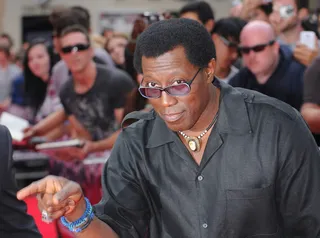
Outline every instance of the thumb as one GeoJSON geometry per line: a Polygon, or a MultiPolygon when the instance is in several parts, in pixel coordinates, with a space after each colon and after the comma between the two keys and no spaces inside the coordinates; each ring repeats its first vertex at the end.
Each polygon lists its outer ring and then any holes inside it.
{"type": "Polygon", "coordinates": [[[57,205],[62,202],[69,198],[75,202],[77,202],[82,196],[82,191],[80,185],[74,182],[70,181],[62,188],[62,189],[53,196],[53,202],[56,206],[57,205]]]}

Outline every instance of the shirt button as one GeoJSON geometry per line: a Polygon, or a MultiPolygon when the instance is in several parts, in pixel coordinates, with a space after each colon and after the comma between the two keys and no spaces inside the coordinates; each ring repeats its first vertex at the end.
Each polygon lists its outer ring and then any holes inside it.
{"type": "Polygon", "coordinates": [[[198,178],[198,181],[202,181],[203,180],[203,176],[199,175],[201,176],[198,176],[197,180],[198,178]]]}
{"type": "Polygon", "coordinates": [[[202,227],[206,229],[208,226],[205,222],[202,226],[202,227]]]}

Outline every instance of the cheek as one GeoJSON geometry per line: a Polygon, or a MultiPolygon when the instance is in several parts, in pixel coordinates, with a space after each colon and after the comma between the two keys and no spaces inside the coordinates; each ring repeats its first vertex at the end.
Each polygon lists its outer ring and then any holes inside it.
{"type": "Polygon", "coordinates": [[[31,71],[34,72],[35,65],[33,60],[32,62],[28,62],[28,66],[31,71]]]}
{"type": "Polygon", "coordinates": [[[47,68],[51,67],[50,66],[50,61],[49,57],[44,57],[41,61],[42,65],[47,68]]]}
{"type": "Polygon", "coordinates": [[[191,93],[185,100],[181,100],[179,104],[180,104],[181,107],[184,107],[189,116],[189,117],[197,119],[200,116],[199,113],[202,112],[204,106],[207,102],[207,100],[199,100],[199,96],[200,94],[203,99],[207,97],[207,93],[203,90],[199,89],[197,89],[197,93],[191,93]]]}
{"type": "Polygon", "coordinates": [[[242,56],[244,65],[248,65],[248,64],[250,60],[249,56],[244,54],[242,56]]]}

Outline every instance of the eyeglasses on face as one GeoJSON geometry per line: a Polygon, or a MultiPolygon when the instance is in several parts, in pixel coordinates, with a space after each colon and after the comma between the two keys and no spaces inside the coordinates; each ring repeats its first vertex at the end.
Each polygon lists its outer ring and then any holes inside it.
{"type": "Polygon", "coordinates": [[[61,50],[64,54],[68,54],[72,52],[77,52],[84,51],[90,48],[90,44],[74,44],[76,45],[62,47],[61,50]]]}
{"type": "Polygon", "coordinates": [[[230,41],[224,37],[220,35],[218,35],[218,36],[227,47],[234,48],[238,48],[238,44],[234,42],[230,41]]]}
{"type": "Polygon", "coordinates": [[[268,43],[256,45],[251,47],[239,47],[239,51],[243,54],[249,54],[251,50],[255,52],[260,52],[264,50],[267,46],[270,46],[274,44],[275,42],[275,40],[272,40],[268,42],[268,43]]]}
{"type": "Polygon", "coordinates": [[[172,85],[164,88],[156,87],[147,87],[141,86],[139,87],[139,91],[142,96],[146,98],[160,98],[163,91],[172,96],[184,96],[188,94],[191,90],[191,85],[192,83],[195,79],[202,68],[199,68],[199,69],[194,76],[189,82],[184,82],[176,85],[172,85]]]}

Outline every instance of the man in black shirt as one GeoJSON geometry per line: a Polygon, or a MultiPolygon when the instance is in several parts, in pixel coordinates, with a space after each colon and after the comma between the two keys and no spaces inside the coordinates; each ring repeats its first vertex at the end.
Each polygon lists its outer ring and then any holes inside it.
{"type": "Polygon", "coordinates": [[[63,215],[68,222],[86,222],[79,229],[78,237],[139,238],[150,237],[199,238],[220,237],[320,237],[320,231],[320,154],[311,134],[299,113],[287,104],[256,92],[244,89],[237,89],[216,80],[214,85],[215,50],[210,36],[203,26],[193,20],[183,19],[172,19],[154,23],[140,35],[135,54],[135,66],[138,72],[145,75],[140,87],[141,94],[149,99],[155,110],[144,114],[134,113],[127,117],[141,119],[123,130],[116,143],[104,170],[103,178],[104,192],[102,201],[95,207],[95,217],[88,216],[89,205],[85,202],[79,185],[60,177],[48,177],[33,184],[18,193],[19,200],[31,194],[44,193],[54,193],[53,199],[43,199],[43,204],[50,202],[51,206],[41,206],[50,212],[53,219],[63,215]],[[65,205],[71,199],[71,205],[65,205]]]}
{"type": "Polygon", "coordinates": [[[64,159],[64,151],[66,158],[73,155],[79,159],[83,159],[90,153],[95,152],[99,152],[111,149],[117,136],[120,125],[124,115],[124,107],[128,99],[127,96],[134,88],[134,84],[130,76],[123,71],[116,69],[109,69],[101,65],[98,65],[93,62],[93,50],[91,46],[88,33],[84,28],[78,25],[68,27],[62,31],[61,38],[61,55],[72,75],[62,88],[60,94],[60,98],[63,108],[50,115],[31,129],[32,135],[51,129],[67,120],[69,121],[72,129],[71,134],[74,137],[87,141],[82,149],[72,148],[62,149],[59,158],[64,159]]]}
{"type": "Polygon", "coordinates": [[[236,75],[230,80],[230,84],[235,87],[240,87],[257,91],[264,94],[278,99],[287,103],[299,111],[302,104],[303,84],[303,75],[305,67],[293,59],[291,50],[286,46],[280,46],[275,40],[275,33],[268,23],[260,21],[254,21],[247,24],[242,30],[240,38],[240,51],[242,54],[244,63],[246,66],[236,75]]]}
{"type": "Polygon", "coordinates": [[[42,237],[39,232],[33,219],[31,216],[27,214],[27,208],[26,204],[22,201],[17,200],[16,196],[17,188],[15,179],[14,172],[12,165],[12,140],[8,129],[1,125],[0,128],[0,186],[0,237],[7,238],[7,237],[14,238],[38,238],[42,237]]]}

